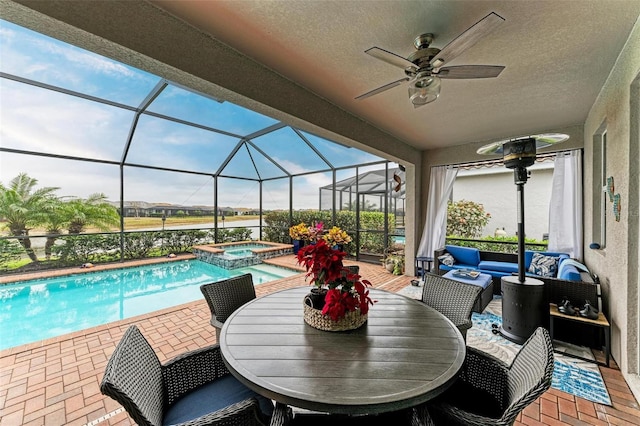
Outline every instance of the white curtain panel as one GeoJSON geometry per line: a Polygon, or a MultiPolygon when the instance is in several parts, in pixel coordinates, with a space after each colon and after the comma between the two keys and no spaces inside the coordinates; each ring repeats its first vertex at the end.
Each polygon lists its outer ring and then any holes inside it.
{"type": "Polygon", "coordinates": [[[549,251],[568,253],[572,257],[581,261],[583,253],[583,218],[582,195],[582,165],[581,150],[573,150],[567,153],[559,153],[555,158],[549,216],[549,242],[548,247],[549,251]]]}
{"type": "Polygon", "coordinates": [[[447,207],[447,203],[452,192],[458,169],[450,166],[436,166],[431,168],[430,182],[428,198],[426,221],[418,250],[417,257],[433,257],[435,250],[444,246],[446,235],[447,207]]]}

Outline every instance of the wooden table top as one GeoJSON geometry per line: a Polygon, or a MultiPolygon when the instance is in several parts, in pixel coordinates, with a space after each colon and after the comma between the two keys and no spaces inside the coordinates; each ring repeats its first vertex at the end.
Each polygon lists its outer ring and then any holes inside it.
{"type": "Polygon", "coordinates": [[[227,319],[221,333],[221,349],[228,368],[238,379],[257,392],[278,402],[305,409],[340,414],[372,414],[407,408],[429,400],[444,391],[455,379],[465,357],[465,342],[456,327],[442,314],[418,301],[395,293],[372,289],[369,295],[378,302],[370,308],[368,322],[357,330],[341,332],[330,332],[318,330],[306,324],[303,318],[303,299],[310,287],[299,287],[278,292],[253,300],[238,310],[227,319]]]}

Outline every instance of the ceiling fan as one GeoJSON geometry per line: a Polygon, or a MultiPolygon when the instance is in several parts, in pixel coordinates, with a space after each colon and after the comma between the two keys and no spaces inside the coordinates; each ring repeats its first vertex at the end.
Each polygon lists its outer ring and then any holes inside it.
{"type": "Polygon", "coordinates": [[[409,96],[412,103],[416,108],[436,100],[440,93],[440,79],[460,79],[493,78],[498,76],[505,67],[489,65],[466,65],[442,67],[447,63],[462,53],[503,22],[504,18],[492,12],[479,21],[460,35],[441,50],[437,48],[429,47],[435,36],[431,33],[421,34],[414,41],[414,46],[417,50],[406,59],[393,53],[377,47],[372,47],[364,52],[375,58],[404,69],[406,76],[396,81],[389,83],[355,98],[357,100],[361,100],[388,90],[405,82],[409,82],[409,96]]]}

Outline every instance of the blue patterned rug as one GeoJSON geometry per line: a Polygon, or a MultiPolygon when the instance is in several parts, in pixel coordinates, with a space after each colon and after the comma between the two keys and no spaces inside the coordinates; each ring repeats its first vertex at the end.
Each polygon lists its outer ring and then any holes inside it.
{"type": "MultiPolygon", "coordinates": [[[[554,371],[552,379],[552,388],[601,404],[611,405],[611,400],[597,365],[593,363],[555,353],[554,371]]],[[[492,324],[502,326],[502,304],[500,296],[495,296],[482,314],[472,313],[473,327],[467,331],[467,344],[492,355],[508,363],[509,364],[521,346],[502,337],[492,333],[492,324]]],[[[591,351],[587,348],[568,344],[555,340],[554,347],[558,350],[567,353],[573,353],[583,357],[594,359],[591,351]]],[[[420,299],[422,291],[422,285],[418,286],[409,286],[399,292],[405,296],[420,299]]]]}
{"type": "MultiPolygon", "coordinates": [[[[611,400],[597,365],[593,363],[566,356],[556,352],[555,356],[554,369],[552,380],[552,388],[601,404],[611,405],[611,400]]],[[[518,351],[521,345],[512,342],[499,335],[492,334],[492,324],[502,325],[502,317],[494,313],[501,305],[500,298],[495,298],[489,305],[483,314],[472,313],[473,327],[468,331],[467,338],[469,345],[489,353],[509,363],[518,351]]],[[[570,353],[574,353],[587,358],[593,358],[591,351],[586,348],[555,341],[554,345],[556,349],[570,353]]]]}

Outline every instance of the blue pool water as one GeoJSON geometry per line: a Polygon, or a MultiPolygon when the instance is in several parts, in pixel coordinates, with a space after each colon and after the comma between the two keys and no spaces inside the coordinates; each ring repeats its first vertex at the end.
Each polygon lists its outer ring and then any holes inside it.
{"type": "Polygon", "coordinates": [[[252,256],[253,252],[249,249],[237,249],[233,250],[225,250],[225,255],[235,257],[245,257],[252,256]]]}
{"type": "Polygon", "coordinates": [[[264,264],[229,270],[195,260],[190,260],[137,267],[87,273],[40,280],[35,280],[0,286],[0,350],[147,313],[203,298],[199,285],[251,272],[255,285],[300,273],[264,264]]]}

